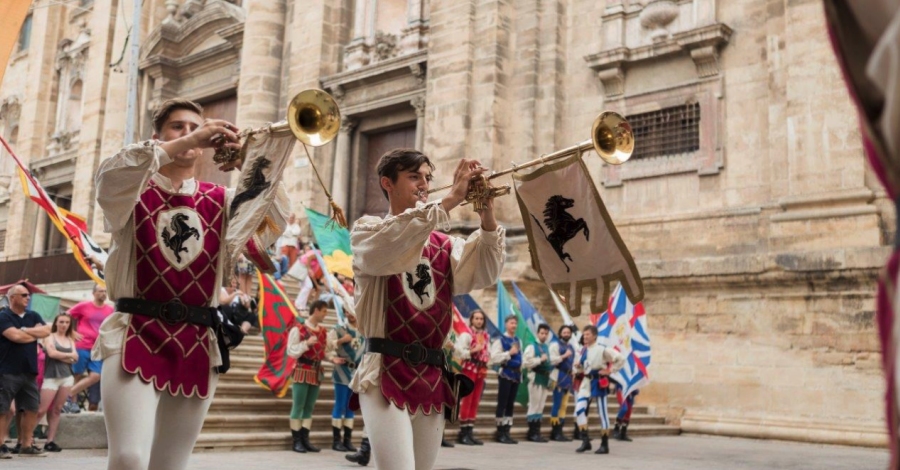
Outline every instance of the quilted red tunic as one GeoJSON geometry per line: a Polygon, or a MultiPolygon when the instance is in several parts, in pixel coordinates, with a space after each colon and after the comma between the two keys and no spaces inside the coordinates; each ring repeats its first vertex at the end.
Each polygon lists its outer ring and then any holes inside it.
{"type": "MultiPolygon", "coordinates": [[[[197,189],[191,196],[168,193],[151,181],[134,210],[135,229],[136,287],[135,297],[160,302],[177,299],[187,305],[208,306],[217,291],[215,280],[224,224],[225,187],[198,181],[197,189]]],[[[187,323],[170,324],[162,320],[133,314],[125,336],[122,353],[123,369],[154,385],[156,389],[173,395],[209,397],[210,347],[214,340],[210,328],[187,323]]]]}
{"type": "MultiPolygon", "coordinates": [[[[385,339],[407,344],[417,342],[430,349],[441,349],[452,325],[452,280],[451,259],[452,243],[448,236],[438,232],[432,232],[415,271],[391,276],[387,282],[388,295],[386,304],[385,339]]],[[[443,406],[451,406],[453,402],[452,392],[439,367],[426,364],[411,365],[401,358],[383,354],[381,382],[381,392],[386,399],[396,406],[413,414],[421,410],[426,415],[443,410],[443,406]]]]}

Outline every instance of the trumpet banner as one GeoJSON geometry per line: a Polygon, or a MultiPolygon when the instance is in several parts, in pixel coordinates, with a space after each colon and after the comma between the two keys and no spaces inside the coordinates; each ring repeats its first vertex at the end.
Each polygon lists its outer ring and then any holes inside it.
{"type": "Polygon", "coordinates": [[[622,284],[629,299],[635,304],[644,298],[644,291],[641,278],[631,255],[615,227],[579,154],[559,162],[544,166],[529,174],[523,175],[514,174],[516,196],[528,237],[533,267],[543,281],[564,299],[567,308],[575,317],[580,315],[583,295],[586,289],[591,299],[591,312],[604,311],[611,291],[610,284],[616,281],[622,284]]]}
{"type": "MultiPolygon", "coordinates": [[[[241,252],[264,273],[274,273],[275,268],[263,245],[262,239],[274,239],[282,233],[287,223],[287,214],[279,214],[278,220],[273,220],[267,215],[276,198],[268,197],[276,191],[281,183],[283,171],[290,159],[290,154],[296,140],[290,132],[272,132],[262,131],[246,135],[242,152],[245,156],[235,195],[228,210],[229,216],[233,221],[240,221],[229,225],[243,229],[227,231],[225,238],[229,273],[241,252]]],[[[286,200],[280,207],[291,207],[286,200]]]]}

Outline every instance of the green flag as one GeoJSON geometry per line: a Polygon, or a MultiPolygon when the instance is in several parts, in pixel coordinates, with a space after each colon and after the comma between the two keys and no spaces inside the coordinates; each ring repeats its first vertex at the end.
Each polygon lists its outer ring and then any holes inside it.
{"type": "Polygon", "coordinates": [[[45,322],[52,322],[59,312],[59,308],[61,299],[58,297],[36,293],[31,296],[29,308],[41,315],[45,322]]]}
{"type": "Polygon", "coordinates": [[[353,279],[352,263],[350,243],[350,235],[348,230],[334,223],[330,223],[330,219],[325,215],[306,207],[306,213],[316,242],[329,272],[342,274],[353,279]]]}
{"type": "MultiPolygon", "coordinates": [[[[522,352],[530,345],[537,344],[537,340],[526,324],[524,319],[521,313],[513,301],[502,282],[498,282],[498,320],[501,330],[505,332],[505,319],[510,315],[516,316],[518,320],[517,325],[516,335],[519,339],[521,344],[522,352]]],[[[516,402],[527,407],[529,397],[526,377],[528,372],[522,368],[522,381],[517,393],[516,402]]]]}

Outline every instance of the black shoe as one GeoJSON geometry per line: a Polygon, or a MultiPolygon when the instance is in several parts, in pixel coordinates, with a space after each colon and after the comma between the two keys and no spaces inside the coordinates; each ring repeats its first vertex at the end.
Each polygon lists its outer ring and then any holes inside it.
{"type": "Polygon", "coordinates": [[[352,428],[345,426],[343,428],[343,441],[342,443],[344,448],[349,452],[357,452],[357,448],[352,445],[352,428]]]}
{"type": "Polygon", "coordinates": [[[570,442],[573,440],[565,436],[563,432],[563,427],[562,423],[552,426],[551,436],[549,440],[557,442],[570,442]]]}
{"type": "Polygon", "coordinates": [[[511,424],[508,424],[504,426],[504,434],[506,438],[509,442],[507,442],[513,444],[517,444],[520,442],[517,440],[512,438],[510,432],[511,434],[511,424]]]}
{"type": "Polygon", "coordinates": [[[321,449],[317,447],[312,445],[309,440],[310,429],[305,428],[301,428],[300,433],[300,437],[302,444],[308,452],[318,453],[321,449]]]}
{"type": "Polygon", "coordinates": [[[612,436],[617,439],[619,438],[619,434],[621,429],[621,422],[617,421],[612,432],[612,436]]]}
{"type": "Polygon", "coordinates": [[[586,429],[584,430],[580,430],[581,439],[582,443],[580,447],[575,452],[581,453],[592,450],[591,440],[586,429]]]}
{"type": "Polygon", "coordinates": [[[0,446],[0,459],[12,459],[12,453],[10,448],[4,444],[3,444],[1,445],[0,446]]]}
{"type": "Polygon", "coordinates": [[[503,427],[502,425],[498,425],[497,424],[496,429],[494,436],[494,441],[500,443],[498,442],[502,442],[503,432],[503,427]]]}
{"type": "Polygon", "coordinates": [[[300,437],[300,431],[291,430],[291,434],[293,439],[292,450],[299,453],[306,453],[307,449],[304,446],[300,437]]]}
{"type": "Polygon", "coordinates": [[[621,441],[631,442],[633,441],[627,434],[628,425],[624,424],[621,428],[618,435],[617,434],[616,438],[621,441]]]}
{"type": "Polygon", "coordinates": [[[542,425],[541,421],[536,421],[535,424],[535,430],[534,434],[536,439],[534,442],[542,443],[546,443],[550,441],[548,439],[543,437],[541,429],[542,425]]]}
{"type": "Polygon", "coordinates": [[[345,455],[345,457],[348,461],[356,463],[362,466],[366,466],[369,462],[371,449],[368,437],[362,439],[361,445],[358,451],[353,454],[345,455]]]}
{"type": "Polygon", "coordinates": [[[517,444],[517,441],[512,440],[510,436],[507,433],[505,425],[497,426],[497,433],[495,438],[496,442],[504,444],[517,444]]]}
{"type": "Polygon", "coordinates": [[[447,441],[446,439],[442,438],[441,443],[441,447],[449,448],[453,448],[456,446],[451,442],[447,441]]]}
{"type": "Polygon", "coordinates": [[[346,452],[348,451],[342,442],[341,429],[333,426],[333,439],[332,450],[340,452],[346,452]]]}
{"type": "Polygon", "coordinates": [[[56,442],[49,441],[44,444],[43,450],[49,452],[61,452],[62,448],[55,443],[56,442]]]}
{"type": "Polygon", "coordinates": [[[484,442],[483,441],[476,438],[474,434],[474,427],[472,426],[468,426],[468,429],[467,434],[468,438],[474,445],[479,446],[483,446],[484,442]]]}
{"type": "Polygon", "coordinates": [[[463,445],[472,446],[476,445],[471,437],[471,433],[473,428],[468,426],[464,426],[460,428],[456,441],[456,442],[463,445]]]}
{"type": "Polygon", "coordinates": [[[608,436],[604,434],[601,438],[601,443],[595,454],[608,454],[609,452],[608,440],[608,436]]]}
{"type": "Polygon", "coordinates": [[[576,422],[573,433],[573,440],[581,440],[582,438],[581,431],[576,422]]]}

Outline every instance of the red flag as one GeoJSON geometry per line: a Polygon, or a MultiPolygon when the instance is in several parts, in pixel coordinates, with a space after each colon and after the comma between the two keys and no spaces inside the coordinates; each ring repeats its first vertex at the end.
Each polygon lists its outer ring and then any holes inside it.
{"type": "Polygon", "coordinates": [[[458,336],[464,333],[468,333],[472,336],[472,333],[468,325],[463,318],[461,314],[455,305],[453,305],[453,318],[452,327],[456,336],[458,336]]]}
{"type": "Polygon", "coordinates": [[[255,382],[279,397],[284,397],[290,385],[290,376],[295,366],[296,360],[287,356],[287,341],[290,330],[296,322],[297,313],[292,303],[279,285],[270,274],[259,274],[258,277],[260,286],[258,315],[265,348],[265,360],[258,373],[253,377],[255,382]]]}
{"type": "Polygon", "coordinates": [[[0,135],[0,141],[15,161],[19,177],[24,193],[47,213],[51,221],[70,243],[75,258],[86,274],[101,286],[105,286],[103,271],[97,268],[88,258],[95,258],[105,265],[108,255],[87,233],[87,226],[84,218],[58,207],[39,183],[22,163],[5,140],[0,135]]]}

